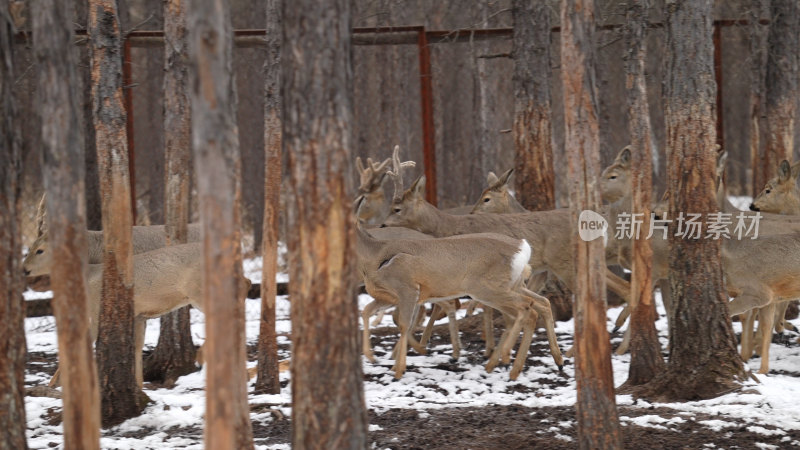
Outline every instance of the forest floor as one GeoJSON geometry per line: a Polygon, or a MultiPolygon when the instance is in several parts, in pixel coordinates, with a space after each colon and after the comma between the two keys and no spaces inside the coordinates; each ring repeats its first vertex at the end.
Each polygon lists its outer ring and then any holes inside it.
{"type": "MultiPolygon", "coordinates": [[[[407,372],[401,380],[394,380],[389,357],[398,335],[388,314],[373,333],[372,342],[377,358],[375,365],[364,360],[364,386],[369,415],[371,447],[397,449],[576,448],[575,381],[571,358],[560,373],[550,355],[542,329],[534,339],[524,371],[517,381],[508,381],[509,367],[499,367],[492,373],[485,373],[480,315],[464,317],[463,309],[458,316],[463,347],[461,359],[452,362],[446,320],[438,321],[428,355],[409,354],[407,372]]],[[[759,375],[759,383],[750,381],[739,391],[712,400],[680,403],[649,403],[624,394],[616,397],[623,436],[627,448],[764,448],[800,448],[800,347],[787,332],[789,345],[772,344],[769,375],[759,375]]],[[[145,390],[152,400],[143,415],[102,432],[101,447],[127,449],[202,448],[204,401],[204,374],[202,370],[180,378],[173,389],[146,382],[145,390]]],[[[281,374],[282,390],[279,395],[254,395],[250,384],[251,419],[257,448],[289,448],[291,406],[289,373],[281,374]]],[[[29,354],[26,377],[26,387],[45,386],[56,367],[56,342],[54,322],[51,317],[26,319],[29,354]]],[[[26,400],[29,448],[62,448],[61,399],[28,396],[26,400]]],[[[289,357],[289,301],[283,296],[278,301],[278,328],[281,359],[289,357]]],[[[255,365],[255,344],[258,328],[259,299],[246,301],[250,367],[255,365]]],[[[627,377],[629,355],[612,356],[615,385],[620,386],[627,377]]],[[[572,345],[573,322],[557,322],[558,342],[563,351],[572,345]]],[[[204,338],[202,313],[192,311],[192,332],[198,345],[204,338]]],[[[157,340],[158,320],[150,320],[145,345],[151,350],[157,340]]],[[[254,282],[260,281],[260,263],[255,260],[246,262],[245,269],[254,282]]],[[[662,308],[657,322],[662,348],[666,348],[666,320],[662,308]]],[[[611,308],[608,314],[609,331],[621,308],[611,308]]],[[[621,342],[621,332],[611,337],[614,348],[621,342]]],[[[364,294],[359,299],[361,308],[372,299],[364,294]]],[[[756,371],[760,360],[755,357],[748,365],[756,371]]],[[[740,324],[733,326],[740,333],[740,324]]]]}

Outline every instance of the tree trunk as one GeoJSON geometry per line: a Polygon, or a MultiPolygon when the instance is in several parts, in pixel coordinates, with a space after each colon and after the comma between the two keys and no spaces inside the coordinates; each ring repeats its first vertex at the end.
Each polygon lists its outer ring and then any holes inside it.
{"type": "Polygon", "coordinates": [[[223,450],[253,448],[252,432],[247,395],[246,355],[244,321],[244,304],[245,290],[242,269],[239,204],[241,196],[239,143],[236,119],[236,96],[232,67],[232,34],[228,2],[216,0],[193,0],[187,15],[188,21],[193,140],[204,241],[204,280],[203,299],[207,337],[204,348],[207,371],[204,444],[206,448],[223,450]]]}
{"type": "Polygon", "coordinates": [[[66,2],[54,2],[38,0],[32,3],[34,49],[36,54],[38,79],[37,83],[38,103],[42,123],[43,173],[47,195],[48,240],[54,262],[50,279],[53,292],[53,307],[57,323],[59,365],[63,390],[63,424],[65,448],[98,449],[100,420],[97,370],[93,356],[85,273],[87,255],[85,205],[82,195],[84,191],[84,158],[83,125],[80,114],[78,85],[72,16],[66,2]]]}
{"type": "Polygon", "coordinates": [[[642,385],[650,380],[664,368],[660,345],[654,323],[656,316],[652,282],[652,246],[645,233],[649,230],[651,217],[652,167],[652,130],[650,122],[645,75],[646,47],[645,37],[648,23],[649,0],[629,0],[626,23],[624,30],[627,43],[627,52],[625,56],[626,88],[628,92],[628,117],[631,140],[632,171],[631,178],[633,196],[631,205],[633,214],[642,214],[642,231],[633,241],[633,256],[631,286],[630,318],[631,336],[630,346],[631,360],[627,385],[642,385]]]}
{"type": "MultiPolygon", "coordinates": [[[[573,244],[576,276],[575,307],[575,333],[574,342],[576,365],[578,437],[578,448],[622,448],[621,434],[616,410],[609,338],[606,326],[605,250],[602,239],[585,241],[574,235],[573,244]]],[[[601,203],[598,187],[600,169],[599,156],[599,133],[596,101],[594,32],[595,24],[593,0],[563,0],[561,12],[562,33],[561,38],[562,75],[565,118],[565,147],[567,152],[570,202],[573,223],[578,224],[581,211],[588,210],[599,211],[601,203]]]]}
{"type": "Polygon", "coordinates": [[[116,0],[91,0],[89,10],[89,33],[91,48],[91,61],[93,114],[101,189],[104,246],[103,255],[103,280],[98,337],[96,349],[101,391],[101,416],[104,427],[112,426],[137,415],[143,410],[146,400],[137,384],[134,357],[134,335],[132,220],[126,129],[126,119],[122,95],[122,52],[116,0]]]}
{"type": "Polygon", "coordinates": [[[800,24],[800,6],[795,0],[770,0],[771,20],[768,37],[768,52],[766,72],[766,111],[768,127],[765,161],[766,177],[770,178],[783,158],[793,161],[794,139],[794,130],[796,115],[798,92],[798,60],[800,24]]]}
{"type": "Polygon", "coordinates": [[[514,69],[514,115],[513,130],[515,146],[515,179],[516,195],[521,204],[527,209],[533,211],[555,209],[555,194],[552,139],[551,130],[551,102],[550,85],[551,73],[550,40],[551,31],[549,6],[548,2],[514,0],[513,5],[514,22],[513,41],[514,69]]]}
{"type": "MultiPolygon", "coordinates": [[[[24,284],[21,262],[22,232],[20,223],[22,160],[20,136],[16,103],[13,40],[14,27],[9,14],[1,14],[0,19],[0,99],[1,104],[0,117],[0,287],[0,337],[0,412],[0,430],[0,450],[26,449],[26,423],[24,403],[24,386],[26,354],[25,331],[25,304],[22,295],[24,284]]],[[[0,11],[7,12],[9,5],[8,0],[0,0],[0,11]]]]}
{"type": "MultiPolygon", "coordinates": [[[[642,395],[665,401],[692,400],[715,397],[738,387],[745,371],[738,353],[727,306],[728,298],[723,283],[720,259],[720,240],[676,236],[677,220],[673,219],[670,225],[670,281],[672,300],[668,313],[670,317],[670,356],[667,368],[641,389],[642,395]]],[[[716,200],[715,171],[716,161],[715,96],[716,92],[713,60],[711,3],[694,0],[678,3],[671,1],[667,4],[667,43],[665,92],[668,162],[668,186],[671,193],[668,217],[677,219],[679,212],[706,215],[720,210],[716,200]]]]}
{"type": "MultiPolygon", "coordinates": [[[[164,4],[165,23],[164,30],[165,43],[164,86],[165,182],[165,231],[168,245],[186,243],[189,217],[189,166],[191,150],[190,143],[191,126],[188,94],[185,5],[185,0],[167,0],[164,4]]],[[[190,322],[190,307],[186,306],[161,317],[158,345],[147,360],[146,379],[160,381],[169,386],[173,385],[178,377],[196,371],[195,360],[195,350],[192,340],[190,322]]]]}
{"type": "Polygon", "coordinates": [[[767,167],[765,153],[762,148],[764,141],[766,92],[767,42],[768,26],[758,23],[763,14],[769,14],[768,0],[750,0],[748,12],[750,24],[749,42],[750,52],[749,64],[750,74],[750,150],[752,174],[751,196],[755,198],[759,194],[777,166],[767,167]]]}
{"type": "Polygon", "coordinates": [[[290,289],[293,345],[292,364],[292,400],[293,448],[366,448],[368,435],[358,331],[354,247],[351,174],[352,78],[350,35],[350,1],[339,0],[322,5],[312,0],[283,3],[285,49],[283,56],[282,89],[284,101],[284,133],[292,198],[288,206],[288,228],[296,231],[289,235],[290,265],[290,289]]]}
{"type": "Polygon", "coordinates": [[[266,30],[267,50],[264,68],[265,76],[265,122],[264,126],[265,154],[265,193],[262,247],[261,315],[258,348],[258,359],[256,392],[274,394],[280,393],[276,323],[276,308],[277,284],[276,280],[279,230],[279,215],[281,178],[282,126],[281,67],[282,25],[281,14],[282,2],[278,0],[268,0],[266,10],[266,30]]]}

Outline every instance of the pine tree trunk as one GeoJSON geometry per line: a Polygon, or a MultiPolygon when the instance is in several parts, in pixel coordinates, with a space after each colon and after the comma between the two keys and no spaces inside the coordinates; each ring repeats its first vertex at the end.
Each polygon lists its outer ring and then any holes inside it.
{"type": "Polygon", "coordinates": [[[47,196],[48,240],[54,263],[51,271],[52,303],[57,325],[59,365],[63,390],[63,428],[65,448],[98,449],[100,417],[97,371],[92,348],[85,271],[87,256],[85,204],[81,195],[84,191],[84,157],[83,126],[79,104],[77,62],[72,19],[67,3],[37,0],[32,3],[34,50],[36,54],[38,78],[37,82],[38,102],[42,124],[43,174],[47,196]]]}
{"type": "Polygon", "coordinates": [[[800,6],[795,0],[771,0],[771,19],[768,37],[768,52],[766,74],[766,112],[768,127],[765,161],[768,179],[774,173],[781,160],[786,159],[793,162],[794,140],[794,131],[796,116],[798,93],[798,53],[800,49],[800,6]]]}
{"type": "Polygon", "coordinates": [[[96,348],[101,396],[101,415],[104,427],[112,426],[139,414],[146,404],[137,384],[134,357],[134,336],[132,219],[126,131],[126,117],[122,96],[122,50],[116,0],[90,0],[89,17],[90,55],[92,79],[93,114],[102,198],[104,248],[103,253],[103,283],[98,336],[96,348]]]}
{"type": "Polygon", "coordinates": [[[261,311],[258,350],[258,364],[255,391],[261,393],[276,394],[280,393],[276,323],[276,307],[277,285],[276,279],[279,230],[279,214],[281,178],[282,126],[281,67],[282,25],[281,15],[282,2],[278,0],[267,0],[266,15],[266,30],[267,49],[264,69],[265,75],[265,177],[264,214],[262,238],[262,256],[261,311]]]}
{"type": "MultiPolygon", "coordinates": [[[[186,35],[186,0],[169,0],[164,3],[164,32],[165,40],[164,91],[165,177],[165,231],[168,245],[186,243],[189,217],[189,167],[191,150],[190,137],[191,130],[190,107],[188,95],[186,35]]],[[[158,343],[154,351],[148,358],[144,377],[149,380],[158,380],[171,387],[178,377],[196,371],[195,360],[195,350],[191,335],[189,305],[161,317],[158,343]]]]}
{"type": "Polygon", "coordinates": [[[232,35],[229,2],[217,0],[193,0],[187,15],[188,22],[193,144],[197,174],[204,242],[204,278],[203,301],[206,320],[206,339],[204,349],[207,371],[204,444],[207,449],[253,449],[253,442],[247,395],[246,355],[244,321],[244,300],[246,292],[242,268],[239,204],[241,199],[239,142],[235,111],[237,102],[232,68],[232,35]]]}
{"type": "Polygon", "coordinates": [[[667,5],[667,61],[665,87],[668,163],[668,186],[671,193],[668,217],[673,218],[670,224],[670,281],[672,300],[668,313],[670,317],[670,357],[666,369],[640,390],[642,395],[665,401],[692,400],[715,397],[738,387],[745,371],[738,353],[727,306],[728,299],[723,282],[720,260],[720,240],[676,236],[678,213],[702,214],[702,218],[719,210],[716,198],[715,173],[716,159],[715,98],[716,92],[713,60],[711,3],[694,0],[678,3],[670,0],[667,5]]]}
{"type": "Polygon", "coordinates": [[[764,124],[765,120],[767,49],[767,35],[768,27],[759,23],[762,14],[768,13],[767,0],[749,0],[749,9],[750,32],[749,36],[750,56],[749,60],[750,78],[750,150],[752,173],[752,179],[751,194],[754,198],[758,195],[777,166],[768,167],[765,153],[763,149],[765,130],[764,124]]]}
{"type": "MultiPolygon", "coordinates": [[[[609,338],[606,328],[605,250],[602,239],[585,241],[574,235],[573,246],[576,279],[575,304],[575,371],[577,390],[578,447],[584,449],[621,448],[622,442],[615,402],[609,338]]],[[[577,224],[582,210],[600,211],[600,195],[597,187],[600,173],[599,152],[599,136],[594,68],[595,64],[594,34],[595,22],[593,0],[563,0],[561,7],[561,66],[565,117],[565,147],[567,151],[570,205],[573,223],[577,224]]]]}
{"type": "Polygon", "coordinates": [[[633,241],[633,256],[631,286],[630,318],[631,338],[630,344],[631,360],[627,385],[640,385],[649,381],[664,368],[660,345],[654,323],[656,312],[653,296],[652,275],[653,254],[651,243],[646,237],[650,226],[651,214],[650,210],[652,186],[652,130],[650,122],[645,75],[646,47],[645,37],[648,23],[649,0],[631,0],[628,5],[625,32],[628,49],[625,57],[626,79],[626,88],[628,92],[628,116],[631,141],[632,170],[631,179],[633,197],[632,202],[632,214],[642,214],[642,231],[633,241]]]}
{"type": "MultiPolygon", "coordinates": [[[[9,16],[3,13],[0,17],[0,211],[0,324],[0,375],[0,431],[0,450],[26,449],[26,423],[24,403],[24,387],[26,352],[24,320],[25,316],[25,304],[22,294],[24,287],[23,272],[21,262],[22,240],[20,199],[22,170],[22,158],[15,90],[16,75],[14,65],[13,32],[14,28],[9,16]]],[[[8,11],[9,5],[8,0],[0,0],[0,11],[8,11]]]]}
{"type": "Polygon", "coordinates": [[[545,2],[534,2],[519,0],[513,0],[514,26],[513,46],[514,64],[514,117],[513,130],[515,145],[515,179],[516,195],[521,204],[528,210],[534,211],[555,209],[555,193],[551,123],[551,105],[550,82],[551,76],[550,43],[551,29],[549,4],[545,2]]]}
{"type": "Polygon", "coordinates": [[[285,50],[283,61],[284,135],[292,197],[288,207],[288,227],[295,231],[289,235],[290,267],[290,290],[292,325],[292,400],[293,447],[298,449],[367,448],[367,423],[358,335],[359,323],[357,314],[352,199],[352,103],[352,77],[350,37],[350,1],[339,0],[322,4],[312,0],[283,3],[285,50]]]}

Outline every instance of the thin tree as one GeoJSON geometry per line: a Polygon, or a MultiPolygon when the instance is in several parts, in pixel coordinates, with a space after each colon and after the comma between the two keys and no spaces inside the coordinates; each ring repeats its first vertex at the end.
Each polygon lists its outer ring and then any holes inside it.
{"type": "Polygon", "coordinates": [[[137,415],[143,410],[147,400],[137,386],[134,364],[133,326],[134,328],[132,241],[132,218],[126,130],[126,114],[123,103],[122,82],[122,49],[116,0],[90,0],[89,13],[90,68],[92,76],[93,117],[100,179],[104,247],[103,254],[103,285],[98,338],[96,348],[101,394],[101,415],[103,426],[112,426],[137,415]]]}
{"type": "Polygon", "coordinates": [[[26,449],[26,423],[24,403],[24,387],[26,352],[24,320],[25,316],[25,306],[22,294],[24,286],[21,262],[21,225],[20,202],[22,167],[22,159],[15,93],[15,76],[13,43],[15,27],[9,13],[9,1],[0,0],[0,299],[0,354],[0,412],[0,430],[0,450],[26,449]]]}
{"type": "Polygon", "coordinates": [[[767,174],[772,174],[782,159],[793,160],[795,121],[797,117],[798,79],[798,53],[800,49],[800,6],[796,0],[770,0],[771,19],[768,35],[768,51],[766,71],[766,113],[768,128],[764,163],[767,174]]]}
{"type": "Polygon", "coordinates": [[[85,203],[82,194],[84,190],[84,159],[83,126],[79,104],[77,60],[71,12],[68,3],[37,0],[32,3],[34,49],[37,63],[37,102],[42,124],[43,176],[47,197],[48,241],[54,263],[51,271],[52,303],[57,325],[59,362],[63,392],[64,448],[99,449],[100,403],[96,368],[89,329],[89,311],[86,292],[85,269],[87,257],[85,203]]]}
{"type": "Polygon", "coordinates": [[[752,173],[751,195],[755,197],[763,188],[766,182],[773,174],[776,166],[768,167],[763,148],[765,131],[764,122],[766,99],[767,41],[769,27],[760,23],[762,14],[769,12],[768,0],[750,0],[748,4],[749,32],[749,40],[750,56],[748,61],[750,80],[750,140],[749,138],[752,173]]]}
{"type": "Polygon", "coordinates": [[[651,219],[652,165],[652,128],[650,122],[645,74],[646,46],[645,38],[648,22],[649,0],[629,0],[624,31],[627,49],[624,59],[625,63],[631,157],[632,208],[633,214],[641,214],[641,229],[634,235],[630,306],[631,310],[630,326],[631,330],[631,361],[627,385],[640,385],[649,381],[664,368],[657,332],[654,323],[656,312],[652,288],[652,243],[646,238],[651,219]]]}
{"type": "Polygon", "coordinates": [[[280,0],[267,0],[266,13],[266,40],[267,44],[266,59],[264,66],[265,78],[265,123],[264,127],[265,155],[265,180],[264,213],[262,240],[262,256],[261,311],[258,347],[258,357],[257,378],[255,388],[256,392],[275,394],[280,393],[276,323],[276,308],[277,284],[276,279],[279,230],[279,203],[281,180],[282,124],[281,67],[282,25],[280,0]]]}
{"type": "Polygon", "coordinates": [[[515,184],[518,200],[526,209],[534,211],[555,209],[555,193],[553,155],[550,82],[551,78],[551,67],[550,44],[551,29],[550,8],[547,1],[534,1],[514,0],[513,4],[514,108],[513,130],[515,146],[515,184]]]}
{"type": "Polygon", "coordinates": [[[738,354],[729,316],[720,260],[721,240],[686,235],[686,226],[678,234],[679,214],[702,214],[703,218],[719,210],[715,196],[716,136],[714,107],[716,91],[713,60],[711,3],[701,0],[681,1],[669,0],[667,4],[666,26],[667,40],[665,94],[668,161],[668,187],[671,194],[668,217],[673,218],[670,224],[670,280],[672,299],[668,312],[670,320],[670,356],[666,369],[639,390],[642,395],[663,400],[693,400],[713,397],[737,388],[744,375],[744,366],[738,354]]]}
{"type": "Polygon", "coordinates": [[[204,443],[208,449],[242,449],[253,448],[252,432],[247,397],[247,377],[245,367],[244,296],[242,265],[239,204],[241,196],[239,144],[236,120],[236,93],[232,70],[233,36],[228,2],[223,0],[193,0],[187,12],[192,116],[192,131],[204,241],[204,310],[206,317],[206,340],[204,348],[207,371],[204,443]]]}
{"type": "MultiPolygon", "coordinates": [[[[165,41],[164,86],[165,194],[165,227],[168,246],[187,242],[189,211],[189,196],[191,143],[190,139],[191,127],[187,65],[188,61],[186,37],[186,0],[166,0],[164,4],[164,37],[165,41]]],[[[190,318],[190,307],[186,306],[161,317],[158,345],[147,360],[145,378],[159,380],[168,385],[173,385],[178,377],[196,371],[195,358],[195,348],[192,341],[190,318]]]]}
{"type": "MultiPolygon", "coordinates": [[[[586,241],[574,235],[573,244],[576,276],[575,305],[575,332],[574,343],[576,364],[578,439],[578,448],[622,448],[621,434],[616,410],[608,333],[606,327],[605,249],[601,239],[586,241]]],[[[596,100],[594,35],[595,21],[593,0],[563,0],[561,10],[561,66],[564,100],[565,144],[568,161],[569,193],[573,223],[578,224],[582,210],[598,211],[601,203],[598,187],[600,169],[599,156],[599,132],[596,100]]]]}
{"type": "Polygon", "coordinates": [[[290,269],[289,293],[291,304],[293,346],[292,363],[292,443],[295,448],[367,448],[367,422],[358,334],[359,324],[356,302],[354,226],[351,179],[352,149],[351,131],[353,122],[351,49],[350,40],[350,1],[339,0],[322,4],[313,0],[300,0],[283,4],[285,51],[283,55],[282,90],[284,101],[284,140],[290,175],[291,200],[288,206],[288,228],[295,231],[289,235],[290,269]]]}

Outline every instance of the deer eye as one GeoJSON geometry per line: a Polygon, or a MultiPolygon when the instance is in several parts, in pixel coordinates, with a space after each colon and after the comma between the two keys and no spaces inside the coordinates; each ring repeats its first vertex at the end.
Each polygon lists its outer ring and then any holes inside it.
{"type": "Polygon", "coordinates": [[[36,255],[44,253],[44,250],[40,249],[39,249],[34,253],[38,254],[36,255]]]}
{"type": "Polygon", "coordinates": [[[609,177],[609,179],[613,180],[617,178],[617,176],[615,175],[611,175],[613,176],[609,177]]]}
{"type": "Polygon", "coordinates": [[[484,200],[484,204],[485,203],[490,201],[490,198],[486,197],[488,198],[484,198],[483,202],[484,200]]]}
{"type": "Polygon", "coordinates": [[[770,189],[766,189],[765,192],[767,194],[768,194],[772,191],[770,189]]]}
{"type": "Polygon", "coordinates": [[[401,208],[397,207],[394,207],[393,210],[394,213],[399,213],[401,212],[401,208]]]}

